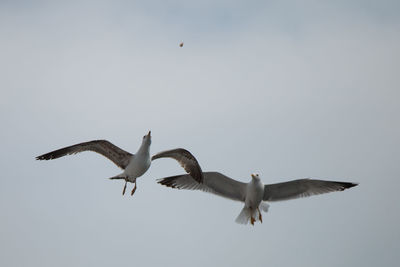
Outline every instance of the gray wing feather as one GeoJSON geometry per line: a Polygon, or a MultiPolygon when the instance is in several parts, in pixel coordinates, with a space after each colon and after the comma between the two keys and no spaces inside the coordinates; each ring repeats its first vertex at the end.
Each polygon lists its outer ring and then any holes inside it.
{"type": "Polygon", "coordinates": [[[209,192],[220,196],[234,200],[240,201],[244,201],[245,197],[246,189],[247,184],[232,179],[220,173],[216,172],[203,172],[203,183],[199,183],[193,179],[190,175],[181,175],[159,179],[157,182],[168,187],[180,189],[193,190],[200,190],[205,192],[209,192]]]}
{"type": "Polygon", "coordinates": [[[326,181],[322,180],[304,179],[300,179],[287,182],[265,185],[264,188],[264,194],[263,201],[275,201],[286,200],[315,195],[337,191],[342,191],[348,188],[356,186],[358,184],[346,182],[326,181]]]}
{"type": "Polygon", "coordinates": [[[199,164],[197,160],[190,152],[185,149],[181,148],[177,148],[177,149],[168,150],[166,151],[160,152],[152,156],[152,160],[154,160],[160,158],[165,158],[167,157],[172,158],[179,162],[179,164],[183,167],[185,171],[191,175],[197,182],[202,183],[204,178],[203,177],[203,173],[199,164]]]}
{"type": "Polygon", "coordinates": [[[56,150],[36,157],[37,160],[49,160],[86,151],[92,151],[100,154],[104,156],[116,164],[119,168],[125,169],[133,155],[128,152],[123,150],[106,140],[95,140],[92,141],[81,143],[56,150]]]}

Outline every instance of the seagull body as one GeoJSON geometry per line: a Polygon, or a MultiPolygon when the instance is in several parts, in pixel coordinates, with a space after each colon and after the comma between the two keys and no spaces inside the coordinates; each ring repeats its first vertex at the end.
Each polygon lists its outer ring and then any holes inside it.
{"type": "Polygon", "coordinates": [[[244,207],[236,219],[236,223],[245,224],[249,222],[253,225],[258,220],[262,223],[262,215],[260,209],[267,213],[269,206],[266,202],[273,201],[278,201],[292,199],[336,191],[342,191],[346,189],[358,185],[353,183],[343,182],[329,181],[310,179],[302,179],[281,183],[265,185],[261,182],[258,174],[251,174],[252,180],[246,184],[230,178],[218,172],[203,172],[203,183],[196,182],[190,175],[181,175],[163,178],[158,180],[159,183],[168,187],[180,189],[195,190],[199,190],[215,194],[223,197],[242,202],[244,203],[244,207]]]}
{"type": "Polygon", "coordinates": [[[130,156],[129,162],[122,174],[109,178],[112,179],[124,179],[125,183],[122,194],[124,195],[126,188],[128,182],[134,183],[134,187],[131,192],[131,195],[133,195],[137,188],[136,179],[141,176],[150,168],[151,164],[150,151],[151,137],[149,131],[149,137],[145,136],[143,138],[142,144],[138,150],[135,154],[130,156]]]}
{"type": "Polygon", "coordinates": [[[150,168],[152,160],[169,157],[178,161],[182,166],[197,182],[201,183],[203,178],[201,168],[191,153],[186,150],[181,148],[164,151],[157,154],[150,158],[151,132],[150,130],[149,133],[143,137],[142,143],[138,150],[134,155],[114,145],[106,140],[97,140],[81,143],[56,150],[36,157],[37,160],[49,160],[86,151],[92,151],[101,154],[113,162],[124,171],[121,174],[111,177],[112,180],[117,179],[125,180],[125,184],[122,193],[124,196],[126,190],[127,182],[134,183],[134,187],[131,192],[132,196],[137,188],[136,179],[144,174],[150,168]]]}
{"type": "Polygon", "coordinates": [[[151,164],[150,153],[150,145],[149,143],[144,141],[137,152],[133,155],[131,157],[129,161],[129,163],[124,170],[122,174],[118,175],[118,176],[122,177],[126,177],[127,180],[132,183],[135,183],[136,179],[137,178],[143,175],[149,168],[151,164]]]}
{"type": "Polygon", "coordinates": [[[100,154],[108,158],[124,171],[120,174],[110,178],[111,179],[121,179],[125,180],[125,184],[123,190],[124,195],[128,181],[135,184],[131,194],[132,196],[136,190],[136,179],[144,174],[149,168],[151,164],[150,154],[151,136],[151,130],[147,135],[143,136],[142,143],[136,154],[132,154],[114,145],[106,140],[97,140],[81,143],[56,150],[36,157],[37,160],[49,160],[85,151],[92,151],[100,154]]]}

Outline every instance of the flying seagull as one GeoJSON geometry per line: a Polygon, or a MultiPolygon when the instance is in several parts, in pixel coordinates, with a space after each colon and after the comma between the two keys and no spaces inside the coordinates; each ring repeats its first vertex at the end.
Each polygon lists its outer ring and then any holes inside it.
{"type": "Polygon", "coordinates": [[[280,183],[264,185],[261,181],[258,174],[251,174],[252,178],[250,182],[244,183],[233,179],[218,172],[203,172],[203,182],[199,183],[189,175],[181,175],[163,178],[158,180],[158,183],[172,188],[192,190],[199,190],[211,193],[234,200],[244,202],[244,207],[236,219],[236,223],[245,224],[249,222],[253,225],[257,218],[262,224],[262,216],[260,209],[267,213],[269,206],[266,202],[269,202],[293,199],[337,191],[341,191],[356,186],[356,183],[306,179],[301,179],[280,183]]]}
{"type": "MultiPolygon", "coordinates": [[[[134,183],[134,187],[131,192],[132,196],[137,188],[136,179],[144,174],[149,169],[152,160],[150,157],[151,131],[149,131],[147,135],[143,136],[142,144],[134,155],[114,145],[110,142],[106,140],[97,140],[81,143],[56,150],[36,157],[37,160],[49,160],[59,158],[68,155],[74,154],[85,151],[92,151],[101,154],[113,162],[119,167],[124,170],[122,173],[108,179],[120,179],[125,180],[125,184],[122,193],[124,196],[128,182],[134,183]]],[[[174,149],[158,153],[152,157],[154,159],[168,157],[176,159],[182,166],[197,182],[201,183],[203,178],[201,169],[196,160],[186,149],[174,149]]]]}

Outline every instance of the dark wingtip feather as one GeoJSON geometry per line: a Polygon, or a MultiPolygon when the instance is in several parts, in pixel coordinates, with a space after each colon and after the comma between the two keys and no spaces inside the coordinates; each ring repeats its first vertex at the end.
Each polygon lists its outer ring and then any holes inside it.
{"type": "Polygon", "coordinates": [[[341,191],[345,190],[346,189],[354,187],[358,185],[358,183],[344,182],[336,182],[339,184],[343,187],[341,191]]]}
{"type": "Polygon", "coordinates": [[[74,154],[78,152],[70,149],[72,148],[82,144],[77,144],[79,145],[75,145],[68,147],[67,147],[52,151],[42,155],[36,157],[37,160],[49,160],[56,159],[69,154],[74,154]]]}
{"type": "Polygon", "coordinates": [[[157,184],[158,183],[165,186],[173,188],[177,188],[176,183],[175,185],[176,177],[178,176],[174,176],[172,177],[162,178],[157,180],[157,184]]]}
{"type": "Polygon", "coordinates": [[[52,155],[50,154],[46,154],[38,156],[34,159],[39,160],[49,160],[53,159],[52,155]]]}
{"type": "Polygon", "coordinates": [[[359,183],[349,183],[349,187],[348,188],[354,187],[359,185],[359,183]]]}

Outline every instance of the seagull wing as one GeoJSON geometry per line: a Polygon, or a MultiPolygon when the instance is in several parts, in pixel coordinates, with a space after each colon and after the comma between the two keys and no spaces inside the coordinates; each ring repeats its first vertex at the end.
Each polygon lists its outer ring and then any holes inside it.
{"type": "Polygon", "coordinates": [[[218,172],[203,172],[203,183],[199,183],[193,179],[190,175],[181,175],[164,178],[158,180],[158,184],[159,183],[168,187],[180,189],[195,190],[199,190],[212,193],[220,196],[234,200],[241,201],[245,201],[246,189],[247,184],[242,182],[237,181],[226,176],[218,172]]]}
{"type": "Polygon", "coordinates": [[[174,159],[177,160],[187,173],[189,173],[192,178],[195,179],[196,182],[201,183],[203,182],[203,173],[199,164],[197,160],[190,152],[185,149],[181,148],[177,148],[177,149],[168,150],[166,151],[160,152],[152,156],[152,160],[169,157],[174,159]]]}
{"type": "Polygon", "coordinates": [[[300,179],[291,181],[280,183],[265,185],[264,188],[264,192],[263,201],[277,201],[286,200],[315,195],[337,191],[342,191],[348,188],[356,186],[358,184],[346,182],[326,181],[322,180],[306,179],[300,179]]]}
{"type": "Polygon", "coordinates": [[[128,152],[123,150],[106,140],[96,140],[92,141],[86,142],[70,146],[59,149],[36,157],[37,160],[49,160],[86,151],[92,151],[100,154],[106,157],[116,164],[119,168],[125,169],[133,155],[128,152]]]}

